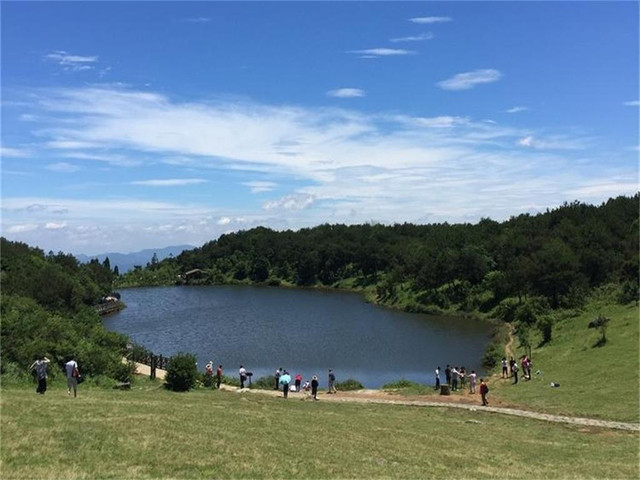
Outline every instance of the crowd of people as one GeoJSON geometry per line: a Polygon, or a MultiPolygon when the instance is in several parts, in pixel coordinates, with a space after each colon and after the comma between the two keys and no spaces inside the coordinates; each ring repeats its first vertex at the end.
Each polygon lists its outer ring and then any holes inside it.
{"type": "Polygon", "coordinates": [[[518,374],[521,366],[522,370],[522,379],[531,380],[531,371],[533,363],[527,355],[520,356],[520,367],[517,361],[511,356],[508,362],[505,356],[501,359],[502,371],[502,378],[514,378],[513,384],[518,384],[518,374]]]}
{"type": "MultiPolygon", "coordinates": [[[[302,375],[298,373],[295,375],[293,385],[291,385],[291,374],[285,369],[281,367],[274,372],[274,390],[278,390],[282,389],[284,398],[288,398],[288,394],[290,391],[297,392],[305,392],[305,398],[311,398],[314,400],[318,400],[317,396],[319,384],[318,377],[315,375],[312,376],[311,381],[307,381],[302,385],[302,375]]],[[[329,369],[328,374],[328,394],[337,393],[335,385],[336,377],[332,369],[329,369]]]]}

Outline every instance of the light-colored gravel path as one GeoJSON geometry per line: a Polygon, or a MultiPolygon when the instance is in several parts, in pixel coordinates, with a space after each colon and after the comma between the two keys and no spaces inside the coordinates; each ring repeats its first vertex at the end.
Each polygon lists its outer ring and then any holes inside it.
{"type": "MultiPolygon", "coordinates": [[[[462,401],[440,401],[412,400],[404,398],[388,398],[394,395],[376,390],[364,390],[352,392],[340,392],[330,395],[323,392],[319,397],[320,401],[351,403],[387,404],[424,407],[456,408],[474,412],[485,412],[529,418],[558,423],[563,423],[584,426],[640,432],[640,424],[576,417],[549,414],[513,408],[488,406],[484,407],[480,404],[467,403],[462,401]]],[[[225,385],[221,385],[223,390],[247,393],[282,397],[282,393],[274,390],[242,389],[225,385]]],[[[289,400],[306,400],[303,393],[289,392],[289,400]]]]}

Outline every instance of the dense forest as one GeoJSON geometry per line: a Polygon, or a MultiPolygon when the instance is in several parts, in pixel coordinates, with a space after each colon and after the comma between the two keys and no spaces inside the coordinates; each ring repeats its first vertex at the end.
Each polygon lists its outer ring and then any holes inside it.
{"type": "Polygon", "coordinates": [[[295,231],[275,231],[262,227],[225,235],[202,246],[161,262],[153,260],[144,268],[137,268],[120,279],[120,285],[170,284],[187,271],[200,269],[188,282],[199,284],[242,283],[350,288],[369,288],[377,302],[393,305],[400,302],[405,308],[423,311],[434,309],[451,309],[487,312],[509,297],[521,302],[528,297],[542,297],[552,308],[577,306],[592,288],[614,282],[622,287],[621,294],[630,301],[638,296],[638,226],[639,196],[611,199],[598,207],[576,202],[535,216],[524,214],[499,223],[486,218],[475,224],[392,225],[326,225],[295,231]]]}
{"type": "Polygon", "coordinates": [[[49,369],[52,375],[61,374],[64,362],[75,355],[84,374],[119,379],[129,376],[130,367],[122,363],[122,357],[126,351],[127,337],[104,329],[101,320],[94,307],[102,297],[111,291],[114,275],[106,259],[102,264],[95,260],[81,265],[71,254],[49,252],[46,256],[43,251],[18,242],[12,242],[1,238],[0,279],[2,289],[1,314],[1,363],[2,373],[10,373],[19,376],[24,374],[28,366],[40,355],[46,355],[54,364],[49,369]]]}

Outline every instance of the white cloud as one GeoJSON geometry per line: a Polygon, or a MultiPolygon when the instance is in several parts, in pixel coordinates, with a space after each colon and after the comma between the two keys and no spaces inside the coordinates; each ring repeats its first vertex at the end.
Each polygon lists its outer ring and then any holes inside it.
{"type": "Polygon", "coordinates": [[[188,23],[209,23],[212,19],[208,17],[198,16],[200,17],[194,17],[186,18],[182,19],[183,22],[188,23]]]}
{"type": "Polygon", "coordinates": [[[255,193],[268,192],[273,190],[276,188],[277,184],[273,182],[263,181],[251,181],[249,182],[243,182],[242,184],[249,187],[251,189],[251,193],[255,193]]]}
{"type": "Polygon", "coordinates": [[[309,207],[314,203],[315,199],[314,195],[302,194],[292,194],[278,199],[265,202],[263,205],[263,210],[274,210],[278,209],[289,210],[301,210],[309,207]]]}
{"type": "Polygon", "coordinates": [[[524,106],[515,106],[511,108],[506,110],[505,112],[508,113],[517,113],[529,110],[529,108],[524,106]]]}
{"type": "Polygon", "coordinates": [[[441,88],[447,90],[465,90],[470,89],[480,84],[496,82],[503,76],[502,73],[494,69],[481,69],[473,71],[457,74],[450,78],[439,82],[436,84],[441,88]]]}
{"type": "Polygon", "coordinates": [[[640,101],[638,100],[634,100],[636,101],[630,101],[624,102],[624,105],[627,106],[636,106],[634,107],[640,106],[640,101]]]}
{"type": "Polygon", "coordinates": [[[463,125],[469,123],[469,119],[465,117],[451,116],[438,116],[440,117],[420,118],[416,118],[415,121],[417,124],[428,127],[439,128],[445,128],[452,127],[458,125],[463,125]]]}
{"type": "MultiPolygon", "coordinates": [[[[325,223],[359,223],[374,219],[381,222],[474,221],[486,216],[501,220],[535,205],[543,210],[577,198],[573,192],[590,186],[594,181],[613,186],[619,178],[637,178],[637,163],[608,163],[606,171],[597,148],[597,140],[579,135],[520,128],[442,112],[421,117],[339,108],[308,108],[286,105],[269,105],[231,100],[183,103],[159,94],[112,87],[47,90],[37,112],[43,120],[35,130],[44,142],[67,142],[78,147],[61,153],[105,162],[114,157],[140,161],[138,178],[174,177],[179,180],[210,178],[200,172],[207,171],[225,180],[245,200],[237,207],[213,189],[190,203],[175,190],[163,193],[166,203],[145,199],[146,189],[135,189],[136,198],[107,197],[82,201],[65,198],[2,198],[2,231],[13,226],[50,223],[54,208],[68,227],[57,231],[40,230],[11,234],[15,238],[55,250],[99,244],[104,248],[135,249],[149,244],[202,243],[234,229],[262,225],[278,229],[297,228],[325,223]],[[278,188],[277,198],[261,203],[247,192],[278,188]],[[172,164],[166,175],[157,171],[165,161],[172,164]],[[278,184],[250,180],[255,178],[278,178],[278,184]]],[[[61,148],[42,149],[43,158],[51,154],[60,159],[61,148]]]]}
{"type": "Polygon", "coordinates": [[[540,138],[532,135],[527,135],[516,142],[519,146],[536,149],[563,150],[579,150],[587,148],[591,143],[593,139],[582,137],[570,137],[566,135],[552,135],[540,138]]]}
{"type": "Polygon", "coordinates": [[[451,17],[445,16],[429,16],[427,17],[418,17],[410,18],[409,21],[413,23],[420,24],[429,24],[449,22],[453,20],[451,17]]]}
{"type": "Polygon", "coordinates": [[[157,187],[165,187],[178,186],[195,185],[205,183],[207,183],[207,180],[198,178],[181,178],[177,179],[152,179],[148,180],[132,181],[131,184],[135,185],[157,187]]]}
{"type": "Polygon", "coordinates": [[[63,51],[54,51],[44,56],[45,59],[53,61],[61,66],[66,70],[73,71],[78,71],[89,70],[95,68],[93,64],[97,63],[99,56],[87,56],[73,55],[63,51]]]}
{"type": "Polygon", "coordinates": [[[429,40],[434,38],[434,34],[430,32],[422,33],[418,35],[402,37],[393,38],[388,41],[395,43],[400,42],[413,42],[429,40]]]}
{"type": "Polygon", "coordinates": [[[69,173],[73,173],[82,169],[77,165],[72,164],[65,162],[57,162],[59,163],[50,164],[45,167],[48,170],[58,172],[69,173]]]}
{"type": "Polygon", "coordinates": [[[47,222],[44,227],[47,230],[58,230],[63,229],[67,227],[67,223],[65,222],[55,223],[57,222],[47,222]]]}
{"type": "Polygon", "coordinates": [[[365,97],[365,91],[360,89],[354,88],[339,88],[341,89],[332,90],[327,92],[327,96],[331,97],[342,98],[348,98],[365,97]]]}
{"type": "Polygon", "coordinates": [[[28,157],[30,152],[24,149],[20,149],[7,147],[0,147],[0,157],[4,157],[21,158],[28,157]]]}
{"type": "Polygon", "coordinates": [[[403,49],[381,48],[371,48],[373,49],[354,50],[347,52],[361,55],[365,58],[371,58],[389,56],[396,56],[411,55],[417,53],[414,51],[403,49]]]}
{"type": "Polygon", "coordinates": [[[12,225],[6,228],[5,231],[6,233],[13,234],[28,232],[35,230],[38,228],[38,224],[19,224],[15,225],[12,225]]]}

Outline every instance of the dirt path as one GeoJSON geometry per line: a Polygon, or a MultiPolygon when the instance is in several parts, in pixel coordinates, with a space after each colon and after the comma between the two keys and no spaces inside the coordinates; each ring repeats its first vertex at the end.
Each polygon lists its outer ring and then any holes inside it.
{"type": "MultiPolygon", "coordinates": [[[[479,403],[477,395],[441,397],[437,396],[427,400],[423,398],[411,400],[389,392],[378,390],[365,389],[356,391],[342,392],[330,395],[324,392],[319,394],[319,399],[323,401],[351,403],[387,404],[426,407],[441,407],[462,409],[474,412],[478,411],[523,417],[552,422],[594,427],[632,431],[640,432],[640,424],[547,414],[502,406],[488,406],[484,407],[479,403]]],[[[282,392],[274,390],[244,389],[222,384],[221,389],[225,391],[263,395],[275,397],[282,397],[282,392]]],[[[150,375],[150,367],[136,362],[136,373],[142,375],[150,375]]],[[[289,392],[290,399],[306,400],[305,393],[289,392]]],[[[166,370],[156,369],[156,377],[163,380],[166,375],[166,370]]],[[[509,346],[513,340],[513,336],[510,336],[509,346]]]]}
{"type": "MultiPolygon", "coordinates": [[[[420,399],[412,400],[379,390],[361,390],[349,392],[341,392],[331,395],[324,393],[319,394],[319,400],[323,401],[349,403],[387,404],[426,407],[437,407],[456,408],[474,412],[485,412],[529,418],[546,421],[584,426],[623,430],[640,432],[640,424],[556,415],[498,406],[490,406],[484,407],[479,403],[470,403],[476,398],[454,397],[438,397],[428,400],[420,399]]],[[[275,397],[282,397],[282,392],[273,390],[241,389],[223,384],[220,389],[242,393],[265,395],[275,397]]],[[[304,393],[289,392],[290,399],[306,400],[304,393]]]]}

